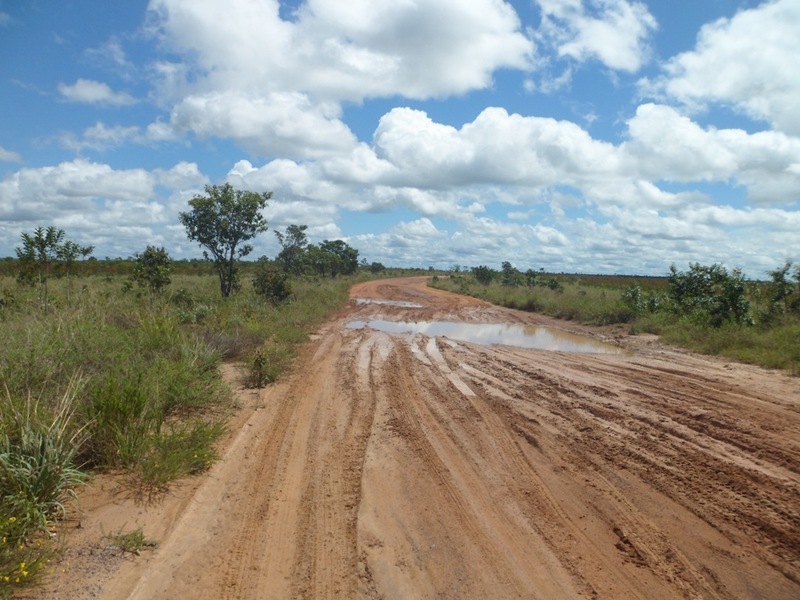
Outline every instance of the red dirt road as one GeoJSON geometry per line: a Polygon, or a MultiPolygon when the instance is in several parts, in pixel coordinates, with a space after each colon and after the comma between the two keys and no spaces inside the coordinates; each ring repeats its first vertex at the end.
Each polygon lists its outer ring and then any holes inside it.
{"type": "MultiPolygon", "coordinates": [[[[800,598],[800,378],[666,348],[652,339],[619,337],[628,354],[586,354],[479,345],[444,338],[347,328],[353,320],[442,321],[539,324],[579,328],[426,288],[424,277],[364,283],[353,289],[352,298],[415,303],[421,307],[353,301],[346,313],[322,328],[298,363],[295,375],[252,401],[221,461],[192,488],[177,492],[154,551],[98,576],[86,597],[144,599],[366,598],[539,599],[800,598]]],[[[76,598],[88,589],[76,570],[48,589],[51,598],[76,598]]],[[[103,520],[89,511],[86,522],[103,520]]]]}

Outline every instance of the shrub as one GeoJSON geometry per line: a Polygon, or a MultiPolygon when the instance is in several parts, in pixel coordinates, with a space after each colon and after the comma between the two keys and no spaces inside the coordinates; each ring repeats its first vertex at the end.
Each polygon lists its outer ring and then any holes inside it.
{"type": "Polygon", "coordinates": [[[691,264],[688,272],[679,272],[673,264],[670,269],[669,284],[669,295],[676,311],[680,314],[702,322],[707,322],[714,327],[719,327],[726,322],[747,323],[751,321],[749,302],[746,295],[747,290],[741,270],[735,269],[730,273],[721,265],[704,266],[697,263],[691,264]]]}
{"type": "Polygon", "coordinates": [[[152,293],[161,293],[165,287],[171,283],[170,275],[172,262],[165,248],[157,248],[153,246],[147,246],[145,252],[135,254],[135,263],[132,278],[141,288],[146,288],[152,293]]]}
{"type": "Polygon", "coordinates": [[[292,293],[292,289],[288,274],[285,272],[263,264],[259,269],[253,281],[254,289],[257,295],[274,305],[280,304],[288,299],[292,293]]]}

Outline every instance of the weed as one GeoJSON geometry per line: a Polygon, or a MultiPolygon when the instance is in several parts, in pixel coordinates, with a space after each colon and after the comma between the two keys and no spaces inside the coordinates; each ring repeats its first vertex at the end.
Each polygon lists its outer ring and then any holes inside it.
{"type": "Polygon", "coordinates": [[[119,550],[123,553],[129,553],[139,556],[142,550],[153,549],[158,546],[155,541],[147,539],[141,527],[123,534],[123,527],[118,532],[111,534],[107,534],[103,537],[108,541],[109,545],[119,550]]]}
{"type": "Polygon", "coordinates": [[[198,420],[186,423],[172,423],[150,439],[146,449],[140,454],[136,464],[130,467],[130,482],[133,489],[143,496],[152,499],[165,492],[170,482],[182,476],[196,474],[208,469],[218,457],[213,445],[225,434],[225,425],[222,419],[209,422],[198,420]]]}

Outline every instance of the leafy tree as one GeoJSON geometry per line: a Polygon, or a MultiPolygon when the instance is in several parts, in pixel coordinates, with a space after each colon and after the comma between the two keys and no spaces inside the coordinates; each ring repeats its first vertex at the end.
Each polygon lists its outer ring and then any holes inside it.
{"type": "Polygon", "coordinates": [[[370,272],[374,274],[380,273],[381,272],[385,270],[385,267],[382,263],[378,262],[372,262],[369,267],[370,272]]]}
{"type": "Polygon", "coordinates": [[[313,245],[308,246],[308,261],[311,268],[321,276],[329,275],[334,278],[340,274],[349,275],[355,273],[358,268],[358,251],[341,240],[325,240],[319,246],[313,245]]]}
{"type": "Polygon", "coordinates": [[[522,284],[522,275],[509,261],[504,261],[501,266],[502,269],[501,276],[502,285],[509,287],[516,287],[522,284]]]}
{"type": "MultiPolygon", "coordinates": [[[[769,272],[771,279],[770,293],[772,305],[771,306],[771,312],[775,312],[779,310],[783,312],[800,309],[800,294],[795,294],[795,285],[788,278],[789,273],[793,265],[791,261],[787,261],[783,267],[769,272]]],[[[800,266],[793,272],[799,287],[800,285],[800,266]]]]}
{"type": "Polygon", "coordinates": [[[330,256],[329,267],[331,276],[335,277],[340,274],[351,275],[357,271],[358,267],[358,250],[350,246],[342,240],[325,240],[319,245],[322,251],[330,256]]]}
{"type": "Polygon", "coordinates": [[[298,275],[303,273],[305,266],[305,255],[308,242],[305,232],[307,229],[307,225],[289,225],[284,233],[277,231],[274,232],[282,248],[276,258],[276,262],[288,273],[298,275]]]}
{"type": "Polygon", "coordinates": [[[477,281],[481,284],[486,285],[490,284],[494,277],[495,273],[490,267],[484,266],[482,265],[477,267],[473,267],[472,270],[473,275],[477,281]]]}
{"type": "Polygon", "coordinates": [[[16,254],[22,268],[18,276],[21,282],[37,280],[40,288],[40,296],[43,306],[47,307],[48,299],[47,281],[52,272],[53,266],[58,260],[60,246],[65,234],[64,230],[51,226],[46,229],[42,227],[37,227],[32,234],[24,232],[21,235],[23,246],[15,248],[16,254]]]}
{"type": "Polygon", "coordinates": [[[192,211],[180,213],[179,219],[186,229],[188,238],[199,243],[205,249],[203,254],[206,259],[213,261],[218,275],[221,293],[224,298],[228,298],[238,283],[237,262],[252,251],[252,245],[244,243],[267,230],[267,223],[261,212],[266,206],[273,192],[259,193],[237,190],[227,183],[221,186],[209,185],[205,187],[206,196],[195,196],[189,203],[192,211]]]}
{"type": "Polygon", "coordinates": [[[537,274],[533,269],[528,269],[524,274],[527,287],[535,287],[537,280],[537,274]]]}
{"type": "Polygon", "coordinates": [[[23,245],[14,249],[21,267],[16,278],[22,283],[31,283],[38,282],[40,289],[40,297],[44,307],[48,307],[48,294],[47,281],[54,274],[54,270],[57,265],[62,264],[69,280],[68,285],[68,301],[70,295],[72,270],[76,259],[80,256],[86,257],[94,251],[94,246],[81,246],[75,242],[64,239],[65,231],[51,226],[46,229],[42,227],[37,227],[32,234],[23,232],[21,236],[23,245]]]}
{"type": "Polygon", "coordinates": [[[132,278],[141,288],[147,288],[152,294],[161,293],[165,287],[171,283],[170,275],[172,267],[172,260],[164,247],[157,248],[153,246],[148,245],[144,252],[134,254],[135,261],[132,278]]]}

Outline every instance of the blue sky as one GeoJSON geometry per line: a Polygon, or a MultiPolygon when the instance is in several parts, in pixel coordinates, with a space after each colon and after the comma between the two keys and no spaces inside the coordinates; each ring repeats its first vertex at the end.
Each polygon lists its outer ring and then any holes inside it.
{"type": "MultiPolygon", "coordinates": [[[[507,259],[519,268],[588,273],[665,274],[671,265],[720,262],[758,279],[788,259],[800,262],[800,81],[800,1],[710,0],[635,1],[627,0],[294,0],[132,0],[110,3],[105,0],[0,0],[0,256],[12,256],[23,231],[52,224],[65,230],[69,239],[96,245],[95,256],[129,256],[149,245],[164,245],[174,258],[199,257],[202,250],[188,241],[177,217],[206,185],[229,181],[238,188],[274,192],[265,214],[272,230],[306,223],[311,240],[344,239],[369,260],[392,266],[498,266],[507,259]]],[[[270,231],[257,241],[254,256],[276,254],[276,239],[270,231]]]]}

